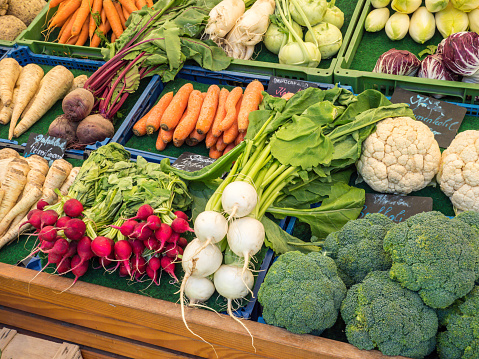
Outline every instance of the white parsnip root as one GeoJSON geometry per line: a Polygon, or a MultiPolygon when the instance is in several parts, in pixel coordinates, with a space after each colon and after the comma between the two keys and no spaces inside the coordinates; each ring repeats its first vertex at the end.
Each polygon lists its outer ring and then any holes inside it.
{"type": "Polygon", "coordinates": [[[81,168],[82,167],[74,167],[71,171],[68,177],[63,184],[60,189],[60,193],[64,196],[68,194],[69,189],[73,183],[79,172],[81,168]]]}
{"type": "Polygon", "coordinates": [[[25,159],[21,158],[16,158],[10,162],[8,169],[5,174],[5,177],[1,184],[1,188],[5,191],[4,199],[0,205],[0,220],[2,220],[7,214],[15,205],[18,199],[22,192],[27,180],[27,176],[30,169],[28,163],[25,159]]]}
{"type": "Polygon", "coordinates": [[[14,107],[17,101],[19,92],[19,88],[15,87],[13,91],[13,98],[11,103],[10,106],[4,106],[0,111],[0,124],[5,125],[9,123],[11,119],[14,107]]]}
{"type": "Polygon", "coordinates": [[[4,148],[0,150],[0,160],[6,159],[9,158],[19,158],[20,156],[18,152],[12,149],[8,148],[4,148]]]}
{"type": "Polygon", "coordinates": [[[208,23],[205,29],[205,34],[209,35],[210,39],[216,42],[226,36],[235,25],[237,21],[245,12],[245,4],[243,0],[223,0],[210,11],[208,23]]]}
{"type": "Polygon", "coordinates": [[[49,170],[44,183],[43,189],[50,189],[54,190],[56,189],[60,189],[72,170],[72,165],[64,159],[55,160],[49,170]]]}
{"type": "Polygon", "coordinates": [[[4,106],[9,107],[13,99],[13,91],[18,78],[20,74],[22,68],[15,59],[9,58],[5,58],[0,61],[0,98],[4,106]]]}

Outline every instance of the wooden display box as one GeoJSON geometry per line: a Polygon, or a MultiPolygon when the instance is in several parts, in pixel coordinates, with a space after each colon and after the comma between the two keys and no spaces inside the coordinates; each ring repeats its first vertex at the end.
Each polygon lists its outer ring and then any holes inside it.
{"type": "MultiPolygon", "coordinates": [[[[0,263],[0,325],[13,326],[129,358],[165,358],[196,357],[216,358],[216,354],[210,345],[197,338],[186,329],[181,317],[180,308],[178,304],[82,282],[77,282],[73,287],[62,293],[72,283],[70,279],[0,263]]],[[[254,357],[283,358],[324,358],[373,359],[386,358],[377,351],[362,351],[348,344],[310,335],[295,335],[283,329],[250,321],[244,321],[254,338],[254,349],[249,335],[240,325],[227,316],[201,309],[192,309],[186,308],[186,318],[191,329],[213,345],[219,358],[249,358],[254,357]]]]}

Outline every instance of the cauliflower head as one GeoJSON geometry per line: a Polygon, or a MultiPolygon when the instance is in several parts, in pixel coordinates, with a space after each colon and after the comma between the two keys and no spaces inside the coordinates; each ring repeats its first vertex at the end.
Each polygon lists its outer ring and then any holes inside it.
{"type": "Polygon", "coordinates": [[[341,306],[341,315],[346,324],[346,335],[349,343],[363,350],[371,350],[377,348],[385,355],[399,355],[414,358],[422,358],[431,353],[435,348],[438,325],[438,319],[435,311],[424,304],[418,294],[403,287],[398,283],[391,280],[386,271],[373,271],[361,283],[354,285],[348,292],[346,297],[341,306]]]}
{"type": "Polygon", "coordinates": [[[263,318],[269,324],[284,328],[291,332],[298,334],[313,333],[319,335],[326,329],[334,325],[338,317],[340,305],[346,294],[346,287],[339,277],[335,263],[332,259],[318,252],[313,252],[306,255],[298,251],[292,251],[279,256],[266,275],[258,293],[258,299],[263,307],[263,318]]]}
{"type": "Polygon", "coordinates": [[[378,123],[375,131],[362,143],[362,154],[356,165],[359,172],[367,184],[376,191],[382,193],[408,194],[426,187],[438,172],[441,158],[440,150],[432,132],[423,122],[416,121],[409,117],[398,117],[394,118],[388,118],[378,123]]]}
{"type": "Polygon", "coordinates": [[[458,134],[442,155],[439,172],[438,171],[437,180],[440,185],[441,190],[450,198],[453,205],[458,212],[470,210],[479,211],[479,131],[473,130],[468,130],[458,134]]]}

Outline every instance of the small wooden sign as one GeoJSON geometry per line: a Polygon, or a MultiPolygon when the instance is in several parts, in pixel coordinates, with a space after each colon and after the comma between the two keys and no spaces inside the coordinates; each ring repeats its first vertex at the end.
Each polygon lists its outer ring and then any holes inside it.
{"type": "Polygon", "coordinates": [[[396,103],[407,103],[410,107],[415,115],[416,119],[426,124],[434,134],[436,140],[441,148],[447,148],[455,137],[467,111],[464,107],[459,106],[417,93],[408,91],[400,88],[396,88],[391,98],[391,102],[396,103]]]}
{"type": "Polygon", "coordinates": [[[49,161],[50,165],[55,160],[63,158],[68,140],[64,139],[55,137],[41,134],[31,133],[28,140],[24,153],[24,157],[28,157],[32,155],[37,155],[42,157],[49,161]]]}
{"type": "Polygon", "coordinates": [[[381,213],[385,215],[395,222],[398,223],[402,222],[408,218],[418,213],[431,211],[433,207],[433,200],[429,197],[407,196],[403,196],[383,194],[378,194],[366,193],[365,200],[365,205],[358,218],[363,218],[366,214],[373,213],[381,213]]]}
{"type": "Polygon", "coordinates": [[[215,159],[192,153],[188,152],[184,152],[177,158],[172,166],[185,171],[192,172],[197,171],[215,162],[215,159]]]}
{"type": "Polygon", "coordinates": [[[272,76],[271,75],[269,85],[268,83],[267,93],[273,96],[277,97],[281,97],[287,93],[295,93],[301,90],[308,89],[306,88],[313,87],[318,88],[317,84],[309,82],[293,79],[284,78],[272,76]]]}

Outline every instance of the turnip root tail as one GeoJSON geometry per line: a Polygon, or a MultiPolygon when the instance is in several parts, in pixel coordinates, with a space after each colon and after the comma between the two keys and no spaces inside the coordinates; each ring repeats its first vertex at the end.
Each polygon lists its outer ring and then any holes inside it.
{"type": "Polygon", "coordinates": [[[248,252],[244,252],[243,254],[244,260],[244,264],[241,275],[242,281],[245,286],[251,294],[252,298],[254,298],[254,294],[247,284],[244,278],[244,275],[247,269],[248,269],[250,257],[248,252]]]}
{"type": "Polygon", "coordinates": [[[236,317],[232,311],[232,299],[228,299],[227,308],[227,312],[231,318],[239,323],[248,333],[252,340],[252,346],[256,353],[256,349],[254,345],[254,339],[251,333],[245,325],[240,319],[236,317]]]}
{"type": "Polygon", "coordinates": [[[180,289],[180,302],[182,319],[188,331],[192,334],[200,339],[207,344],[211,346],[216,356],[217,357],[219,356],[218,355],[213,345],[207,341],[199,335],[193,332],[189,327],[186,321],[185,314],[185,313],[184,292],[187,281],[190,276],[190,274],[189,273],[185,273],[185,275],[182,281],[180,289]]]}

